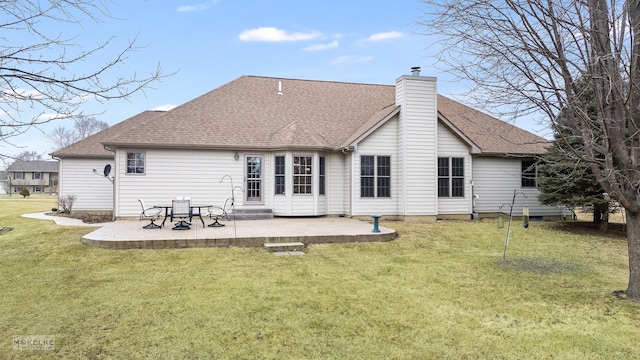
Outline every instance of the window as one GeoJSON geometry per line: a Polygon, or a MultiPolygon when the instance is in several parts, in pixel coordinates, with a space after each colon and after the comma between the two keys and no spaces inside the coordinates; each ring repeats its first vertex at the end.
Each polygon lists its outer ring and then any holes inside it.
{"type": "Polygon", "coordinates": [[[438,197],[464,197],[464,158],[456,158],[440,157],[438,160],[438,197]]]}
{"type": "Polygon", "coordinates": [[[319,195],[325,195],[325,158],[320,156],[319,161],[319,195]]]}
{"type": "Polygon", "coordinates": [[[464,197],[464,158],[451,158],[451,191],[452,189],[451,197],[464,197]]]}
{"type": "Polygon", "coordinates": [[[312,156],[293,156],[293,194],[312,194],[312,156]]]}
{"type": "Polygon", "coordinates": [[[262,185],[262,164],[263,160],[262,156],[247,156],[246,161],[246,187],[247,201],[259,202],[262,201],[262,191],[261,193],[262,185]]]}
{"type": "Polygon", "coordinates": [[[24,179],[24,172],[14,172],[13,177],[13,179],[24,179]]]}
{"type": "Polygon", "coordinates": [[[368,155],[364,156],[361,156],[361,190],[360,197],[391,197],[391,161],[390,156],[375,156],[368,155]]]}
{"type": "Polygon", "coordinates": [[[537,182],[536,180],[537,176],[537,169],[536,162],[532,160],[523,160],[521,164],[521,187],[537,187],[537,182]]]}
{"type": "Polygon", "coordinates": [[[390,156],[378,156],[377,159],[377,197],[391,197],[390,191],[391,171],[390,156]]]}
{"type": "Polygon", "coordinates": [[[33,173],[32,174],[32,179],[38,180],[42,179],[42,173],[40,172],[35,172],[33,173]]]}
{"type": "Polygon", "coordinates": [[[33,189],[33,193],[40,193],[42,192],[42,188],[37,186],[36,185],[33,189]]]}
{"type": "Polygon", "coordinates": [[[285,194],[285,156],[275,156],[275,195],[281,194],[285,194]]]}
{"type": "Polygon", "coordinates": [[[127,158],[126,173],[129,174],[145,174],[145,153],[139,152],[141,153],[126,153],[127,158]]]}

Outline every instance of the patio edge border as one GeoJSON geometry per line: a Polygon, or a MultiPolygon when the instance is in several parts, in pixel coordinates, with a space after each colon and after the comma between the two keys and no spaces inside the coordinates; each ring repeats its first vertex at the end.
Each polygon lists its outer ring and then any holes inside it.
{"type": "Polygon", "coordinates": [[[83,237],[80,241],[86,245],[99,248],[115,250],[134,249],[168,249],[191,248],[230,247],[262,247],[266,243],[293,242],[301,242],[306,246],[314,244],[335,243],[378,242],[384,242],[391,241],[397,238],[397,233],[394,229],[393,231],[376,234],[336,235],[283,236],[277,237],[244,237],[240,238],[194,239],[173,239],[151,240],[96,240],[83,237]]]}

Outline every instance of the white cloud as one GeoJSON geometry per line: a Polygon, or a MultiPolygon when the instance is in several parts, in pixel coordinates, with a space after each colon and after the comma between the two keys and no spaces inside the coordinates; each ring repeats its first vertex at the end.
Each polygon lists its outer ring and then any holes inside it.
{"type": "MultiPolygon", "coordinates": [[[[44,97],[44,94],[37,90],[27,90],[23,88],[17,88],[9,90],[7,89],[2,90],[2,94],[6,94],[7,98],[11,99],[15,97],[20,97],[28,99],[35,99],[44,97]]],[[[3,102],[5,102],[4,100],[3,98],[3,102]]]]}
{"type": "Polygon", "coordinates": [[[40,121],[45,121],[62,119],[66,119],[72,117],[69,115],[62,115],[58,113],[41,113],[33,117],[33,120],[40,121]]]}
{"type": "Polygon", "coordinates": [[[177,106],[178,105],[169,104],[165,104],[153,108],[150,110],[155,111],[167,111],[171,110],[177,106]]]}
{"type": "Polygon", "coordinates": [[[371,42],[384,40],[402,37],[404,36],[404,34],[400,32],[396,31],[389,31],[391,32],[377,33],[370,36],[366,39],[363,41],[371,41],[371,42]]]}
{"type": "Polygon", "coordinates": [[[184,5],[177,8],[178,13],[179,12],[190,12],[198,10],[198,7],[193,5],[184,5]]]}
{"type": "Polygon", "coordinates": [[[359,63],[371,61],[373,60],[373,56],[350,56],[346,55],[348,56],[343,56],[336,58],[333,62],[332,60],[331,65],[335,65],[345,63],[359,63]]]}
{"type": "Polygon", "coordinates": [[[338,47],[339,43],[336,39],[330,43],[324,44],[317,44],[313,45],[303,48],[303,50],[308,51],[320,51],[334,48],[338,47]]]}
{"type": "Polygon", "coordinates": [[[316,31],[304,33],[298,32],[291,33],[286,31],[271,27],[261,27],[255,29],[245,30],[239,35],[239,39],[243,41],[275,42],[289,42],[307,40],[311,40],[320,37],[321,33],[316,31]]]}
{"type": "Polygon", "coordinates": [[[333,65],[334,65],[347,62],[352,57],[348,56],[342,56],[335,59],[335,60],[330,63],[333,65]]]}
{"type": "Polygon", "coordinates": [[[176,11],[181,12],[187,12],[202,11],[206,10],[210,8],[210,4],[212,3],[214,4],[219,2],[219,0],[213,0],[208,3],[203,3],[192,5],[187,5],[179,6],[176,11]]]}

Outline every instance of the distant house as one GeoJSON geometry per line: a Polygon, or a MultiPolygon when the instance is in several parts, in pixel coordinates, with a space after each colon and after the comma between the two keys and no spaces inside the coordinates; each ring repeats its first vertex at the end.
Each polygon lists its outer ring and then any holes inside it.
{"type": "Polygon", "coordinates": [[[0,170],[0,195],[7,194],[9,190],[8,173],[4,170],[0,170]]]}
{"type": "MultiPolygon", "coordinates": [[[[525,196],[532,217],[560,217],[561,209],[538,204],[536,159],[549,144],[547,140],[438,94],[436,78],[415,74],[398,77],[394,86],[250,76],[243,76],[167,112],[144,112],[96,134],[51,154],[60,161],[60,195],[77,195],[74,210],[113,210],[116,217],[133,217],[140,213],[138,198],[143,198],[147,204],[166,204],[175,196],[190,196],[194,202],[221,205],[226,197],[235,197],[235,209],[239,211],[262,210],[277,216],[367,216],[373,213],[405,219],[470,219],[473,214],[495,214],[503,203],[511,203],[515,190],[525,196]],[[104,176],[105,165],[114,170],[104,176]]],[[[513,214],[520,213],[525,198],[521,196],[513,214]]]]}
{"type": "Polygon", "coordinates": [[[7,167],[9,190],[12,193],[20,193],[23,188],[27,188],[31,194],[46,193],[56,193],[58,190],[58,176],[59,172],[58,167],[59,165],[57,161],[22,161],[18,160],[7,167]]]}

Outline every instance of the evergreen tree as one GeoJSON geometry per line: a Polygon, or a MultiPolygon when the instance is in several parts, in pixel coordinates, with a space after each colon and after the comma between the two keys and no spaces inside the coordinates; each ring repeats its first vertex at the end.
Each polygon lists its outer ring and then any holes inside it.
{"type": "MultiPolygon", "coordinates": [[[[576,134],[576,130],[570,127],[563,110],[556,119],[557,125],[553,145],[547,150],[539,167],[540,176],[539,181],[539,187],[540,191],[539,200],[542,204],[566,206],[570,208],[589,206],[593,206],[593,222],[600,225],[601,230],[607,230],[609,207],[609,203],[604,196],[605,191],[597,181],[588,163],[584,162],[584,148],[581,138],[576,134]]],[[[591,116],[596,117],[594,92],[582,78],[577,83],[577,87],[581,89],[579,96],[582,110],[591,116]]]]}

